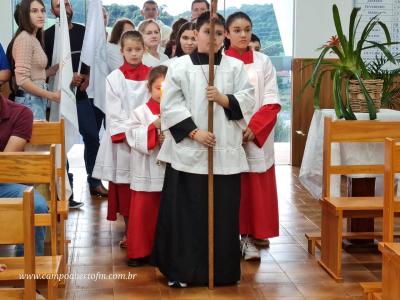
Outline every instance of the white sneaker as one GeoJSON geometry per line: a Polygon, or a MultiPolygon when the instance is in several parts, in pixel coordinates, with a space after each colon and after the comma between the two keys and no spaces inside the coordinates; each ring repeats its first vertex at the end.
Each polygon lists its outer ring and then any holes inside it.
{"type": "Polygon", "coordinates": [[[260,260],[260,252],[259,250],[254,244],[252,237],[245,236],[247,237],[241,237],[241,249],[242,255],[246,261],[249,260],[260,260]]]}
{"type": "Polygon", "coordinates": [[[168,281],[168,286],[174,288],[186,288],[187,286],[187,284],[183,282],[175,281],[168,281]]]}

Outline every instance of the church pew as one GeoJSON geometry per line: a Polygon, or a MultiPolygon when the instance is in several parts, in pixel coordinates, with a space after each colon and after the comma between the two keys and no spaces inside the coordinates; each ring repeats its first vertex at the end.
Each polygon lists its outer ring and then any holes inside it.
{"type": "MultiPolygon", "coordinates": [[[[35,257],[34,220],[34,197],[33,188],[29,186],[23,195],[23,199],[14,198],[0,199],[0,228],[7,228],[7,230],[0,230],[0,244],[24,244],[24,257],[2,257],[1,262],[7,265],[7,269],[0,273],[0,282],[6,284],[11,281],[21,280],[20,275],[36,274],[43,276],[54,276],[59,273],[60,257],[54,256],[47,256],[35,257]]],[[[32,277],[26,277],[23,279],[24,283],[24,288],[0,288],[0,299],[19,299],[30,300],[36,298],[36,280],[32,277]]],[[[57,295],[57,281],[54,279],[49,279],[47,284],[48,288],[48,299],[56,299],[57,295]]]]}
{"type": "MultiPolygon", "coordinates": [[[[68,219],[69,205],[68,199],[66,199],[66,161],[65,138],[65,131],[64,120],[62,117],[59,122],[50,122],[34,121],[32,132],[32,136],[29,142],[32,145],[52,145],[50,144],[60,145],[59,162],[60,160],[59,167],[56,168],[56,175],[60,182],[61,192],[59,196],[59,201],[57,201],[57,212],[60,221],[58,233],[59,247],[58,246],[59,253],[63,258],[61,269],[61,273],[68,273],[68,266],[67,262],[68,258],[68,242],[65,234],[66,220],[68,219]]],[[[64,284],[65,282],[60,283],[64,284]]]]}
{"type": "MultiPolygon", "coordinates": [[[[319,263],[335,280],[342,281],[341,272],[341,257],[343,234],[343,218],[383,217],[383,197],[331,197],[330,194],[331,175],[377,174],[384,174],[384,165],[332,165],[331,158],[331,151],[332,143],[361,142],[384,142],[386,137],[400,138],[400,122],[384,121],[352,121],[338,120],[332,121],[332,119],[327,117],[324,121],[324,139],[323,162],[323,187],[322,198],[320,201],[322,214],[321,221],[321,255],[319,263]]],[[[365,232],[361,233],[352,232],[351,239],[362,239],[373,236],[365,232]]],[[[400,205],[396,205],[395,210],[400,213],[400,205]]]]}

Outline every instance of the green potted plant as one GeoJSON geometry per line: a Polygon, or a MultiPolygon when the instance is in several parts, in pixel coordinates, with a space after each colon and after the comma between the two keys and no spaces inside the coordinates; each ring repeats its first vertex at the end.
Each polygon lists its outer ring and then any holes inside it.
{"type": "MultiPolygon", "coordinates": [[[[304,87],[305,88],[311,85],[314,89],[314,108],[319,109],[319,94],[323,77],[329,74],[333,81],[333,96],[335,112],[338,118],[344,118],[348,120],[356,120],[350,99],[354,93],[354,85],[358,85],[358,88],[365,102],[371,120],[376,119],[376,114],[377,110],[371,95],[376,96],[379,92],[369,92],[368,90],[374,89],[382,87],[382,79],[376,78],[371,78],[371,74],[368,70],[367,65],[362,57],[362,52],[367,49],[378,48],[382,53],[383,57],[394,64],[395,60],[388,47],[389,46],[397,43],[392,42],[389,31],[386,25],[379,20],[378,16],[372,17],[362,30],[360,37],[356,37],[356,33],[361,19],[361,17],[357,17],[360,8],[355,8],[351,11],[348,33],[348,37],[344,34],[338,8],[333,4],[333,18],[337,36],[332,37],[328,42],[320,48],[322,50],[318,58],[313,65],[313,71],[310,79],[304,87]],[[385,34],[385,43],[379,43],[367,39],[372,31],[377,26],[381,27],[385,34]],[[336,54],[338,59],[334,61],[324,59],[328,52],[332,52],[336,54]],[[325,70],[321,70],[322,65],[328,66],[325,70]],[[345,100],[341,95],[346,95],[345,100]],[[371,79],[376,81],[369,83],[371,79]]],[[[380,103],[380,99],[378,99],[376,104],[380,103]]]]}
{"type": "Polygon", "coordinates": [[[400,108],[400,86],[399,82],[400,78],[400,70],[399,66],[400,58],[400,53],[394,56],[396,63],[395,68],[388,68],[387,64],[389,62],[387,58],[383,56],[376,57],[373,61],[368,64],[367,68],[368,72],[372,78],[380,79],[383,80],[382,94],[381,99],[381,105],[386,108],[393,109],[400,108]]]}

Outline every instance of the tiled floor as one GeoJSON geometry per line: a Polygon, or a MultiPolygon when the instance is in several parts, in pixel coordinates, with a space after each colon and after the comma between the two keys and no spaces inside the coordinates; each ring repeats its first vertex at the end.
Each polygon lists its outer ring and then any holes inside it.
{"type": "Polygon", "coordinates": [[[276,167],[279,193],[280,225],[280,236],[271,240],[270,248],[262,251],[262,262],[242,262],[242,279],[240,285],[227,287],[218,287],[211,291],[206,288],[171,289],[166,286],[165,278],[153,267],[131,268],[126,266],[125,250],[120,249],[117,245],[122,236],[123,221],[111,222],[106,221],[107,200],[90,197],[85,182],[85,172],[78,147],[72,154],[71,163],[75,185],[74,189],[76,199],[85,202],[83,209],[71,211],[67,225],[67,235],[71,239],[69,260],[71,273],[137,274],[133,280],[113,280],[103,279],[95,281],[90,279],[70,280],[65,289],[60,290],[60,295],[66,299],[155,299],[227,299],[231,300],[240,299],[293,299],[324,299],[328,300],[343,299],[363,299],[359,281],[380,281],[380,255],[376,252],[351,254],[343,253],[343,283],[337,283],[320,268],[315,258],[307,254],[304,233],[318,229],[320,222],[320,210],[318,202],[310,197],[300,184],[297,177],[298,169],[287,166],[276,167]]]}

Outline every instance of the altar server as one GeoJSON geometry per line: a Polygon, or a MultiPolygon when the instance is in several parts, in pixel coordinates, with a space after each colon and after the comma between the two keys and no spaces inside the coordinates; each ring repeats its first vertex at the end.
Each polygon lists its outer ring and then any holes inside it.
{"type": "Polygon", "coordinates": [[[119,212],[124,218],[126,227],[124,239],[120,242],[120,247],[127,247],[126,236],[126,232],[128,221],[131,195],[130,190],[130,148],[126,139],[126,131],[132,127],[132,123],[129,116],[134,109],[145,102],[149,99],[149,94],[147,86],[147,80],[150,68],[142,64],[142,59],[144,51],[144,43],[141,34],[137,31],[128,31],[121,36],[121,49],[124,59],[124,63],[120,68],[113,71],[106,79],[106,119],[107,129],[102,139],[95,166],[93,176],[102,180],[109,181],[108,208],[107,220],[115,221],[119,212]]]}
{"type": "Polygon", "coordinates": [[[128,229],[128,265],[134,267],[142,265],[147,263],[152,250],[158,213],[160,202],[160,197],[163,184],[165,169],[165,164],[157,160],[157,156],[163,139],[163,135],[160,129],[161,125],[160,112],[160,102],[162,86],[167,70],[167,66],[159,66],[152,69],[149,75],[148,85],[151,96],[147,103],[136,108],[131,114],[132,128],[127,131],[126,137],[128,142],[131,147],[131,190],[130,219],[128,229]]]}
{"type": "Polygon", "coordinates": [[[221,50],[225,32],[223,16],[218,15],[215,27],[215,85],[208,88],[208,81],[210,37],[210,13],[206,12],[199,17],[196,24],[196,37],[199,47],[191,54],[180,57],[170,64],[166,78],[161,108],[161,129],[166,130],[165,140],[161,148],[158,159],[167,163],[152,260],[173,287],[184,287],[188,284],[204,285],[208,283],[208,220],[207,151],[212,146],[214,154],[215,236],[215,281],[216,285],[235,284],[240,278],[239,225],[240,181],[240,173],[248,170],[248,165],[242,143],[242,131],[245,127],[245,120],[249,121],[254,105],[254,89],[249,82],[243,63],[238,60],[222,55],[221,50]],[[214,102],[214,133],[207,132],[208,108],[208,101],[214,102]]]}
{"type": "Polygon", "coordinates": [[[245,150],[250,169],[247,173],[242,174],[241,191],[240,216],[241,249],[245,260],[260,259],[260,252],[256,246],[269,246],[269,239],[279,235],[278,204],[274,163],[274,127],[277,120],[277,116],[281,108],[280,103],[275,69],[269,57],[259,52],[253,51],[249,46],[252,33],[252,21],[244,12],[238,12],[229,16],[227,20],[227,31],[228,47],[225,54],[243,61],[251,83],[255,89],[255,98],[256,102],[251,119],[244,133],[245,150]]]}

